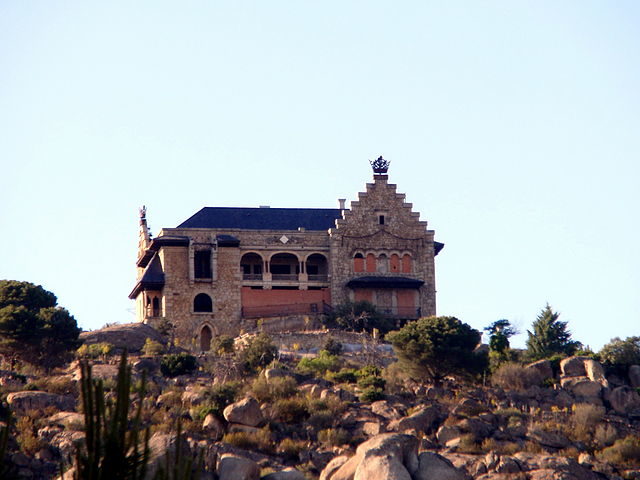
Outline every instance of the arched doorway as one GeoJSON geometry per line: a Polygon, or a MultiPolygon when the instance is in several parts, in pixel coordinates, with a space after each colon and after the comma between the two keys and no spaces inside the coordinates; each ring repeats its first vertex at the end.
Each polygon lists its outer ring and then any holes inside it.
{"type": "Polygon", "coordinates": [[[201,330],[200,335],[200,351],[209,351],[211,347],[212,335],[211,330],[209,326],[205,325],[201,330]]]}

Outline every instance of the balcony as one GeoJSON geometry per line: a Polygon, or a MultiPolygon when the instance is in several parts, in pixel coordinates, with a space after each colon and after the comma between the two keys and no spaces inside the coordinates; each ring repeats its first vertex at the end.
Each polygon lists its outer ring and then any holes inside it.
{"type": "Polygon", "coordinates": [[[308,277],[308,281],[311,282],[328,282],[328,275],[324,274],[309,274],[308,277]]]}
{"type": "Polygon", "coordinates": [[[296,274],[284,274],[272,273],[272,281],[298,281],[300,275],[296,274]]]}
{"type": "Polygon", "coordinates": [[[248,281],[261,281],[263,280],[263,276],[261,273],[257,274],[249,274],[245,273],[244,275],[243,273],[243,280],[248,281]]]}

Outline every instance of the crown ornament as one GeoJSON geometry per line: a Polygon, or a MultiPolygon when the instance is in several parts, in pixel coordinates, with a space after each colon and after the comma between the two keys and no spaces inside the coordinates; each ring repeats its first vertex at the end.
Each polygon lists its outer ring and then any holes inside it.
{"type": "Polygon", "coordinates": [[[390,161],[386,160],[380,155],[376,160],[369,161],[373,170],[374,174],[386,174],[390,165],[390,161]]]}

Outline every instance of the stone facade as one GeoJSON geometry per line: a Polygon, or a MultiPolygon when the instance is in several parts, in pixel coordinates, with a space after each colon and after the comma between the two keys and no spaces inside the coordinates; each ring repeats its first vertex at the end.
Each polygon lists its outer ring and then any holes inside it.
{"type": "Polygon", "coordinates": [[[315,317],[346,301],[368,300],[392,318],[406,319],[436,314],[434,258],[444,245],[434,241],[434,233],[405,200],[405,195],[397,192],[385,173],[375,173],[374,179],[347,209],[342,199],[339,209],[271,209],[263,207],[255,209],[205,208],[176,228],[162,229],[158,237],[151,239],[146,218],[146,210],[141,210],[136,285],[130,296],[135,301],[138,321],[157,325],[168,319],[174,326],[179,345],[196,350],[208,350],[212,338],[221,334],[235,335],[276,319],[315,317]]]}

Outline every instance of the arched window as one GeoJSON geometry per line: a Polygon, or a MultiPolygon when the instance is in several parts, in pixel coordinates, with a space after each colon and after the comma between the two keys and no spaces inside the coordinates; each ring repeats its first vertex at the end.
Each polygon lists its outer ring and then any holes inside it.
{"type": "Polygon", "coordinates": [[[376,272],[376,258],[374,254],[373,253],[369,253],[366,257],[366,272],[376,272]]]}
{"type": "Polygon", "coordinates": [[[206,325],[201,329],[200,336],[200,347],[201,351],[209,351],[211,347],[212,335],[211,329],[206,325]]]}
{"type": "Polygon", "coordinates": [[[364,266],[364,256],[360,253],[356,253],[354,257],[354,272],[359,273],[363,272],[365,271],[364,266]]]}
{"type": "Polygon", "coordinates": [[[195,312],[213,312],[212,305],[212,301],[210,296],[204,293],[200,293],[194,298],[193,307],[195,312]]]}
{"type": "Polygon", "coordinates": [[[389,263],[387,255],[383,253],[384,254],[380,254],[377,260],[377,272],[382,273],[387,273],[389,268],[389,263]]]}
{"type": "Polygon", "coordinates": [[[390,258],[390,271],[393,272],[399,272],[400,270],[400,257],[396,254],[392,254],[390,258]]]}
{"type": "Polygon", "coordinates": [[[410,255],[409,254],[405,254],[402,258],[402,272],[405,273],[411,273],[412,271],[412,259],[410,255]]]}

